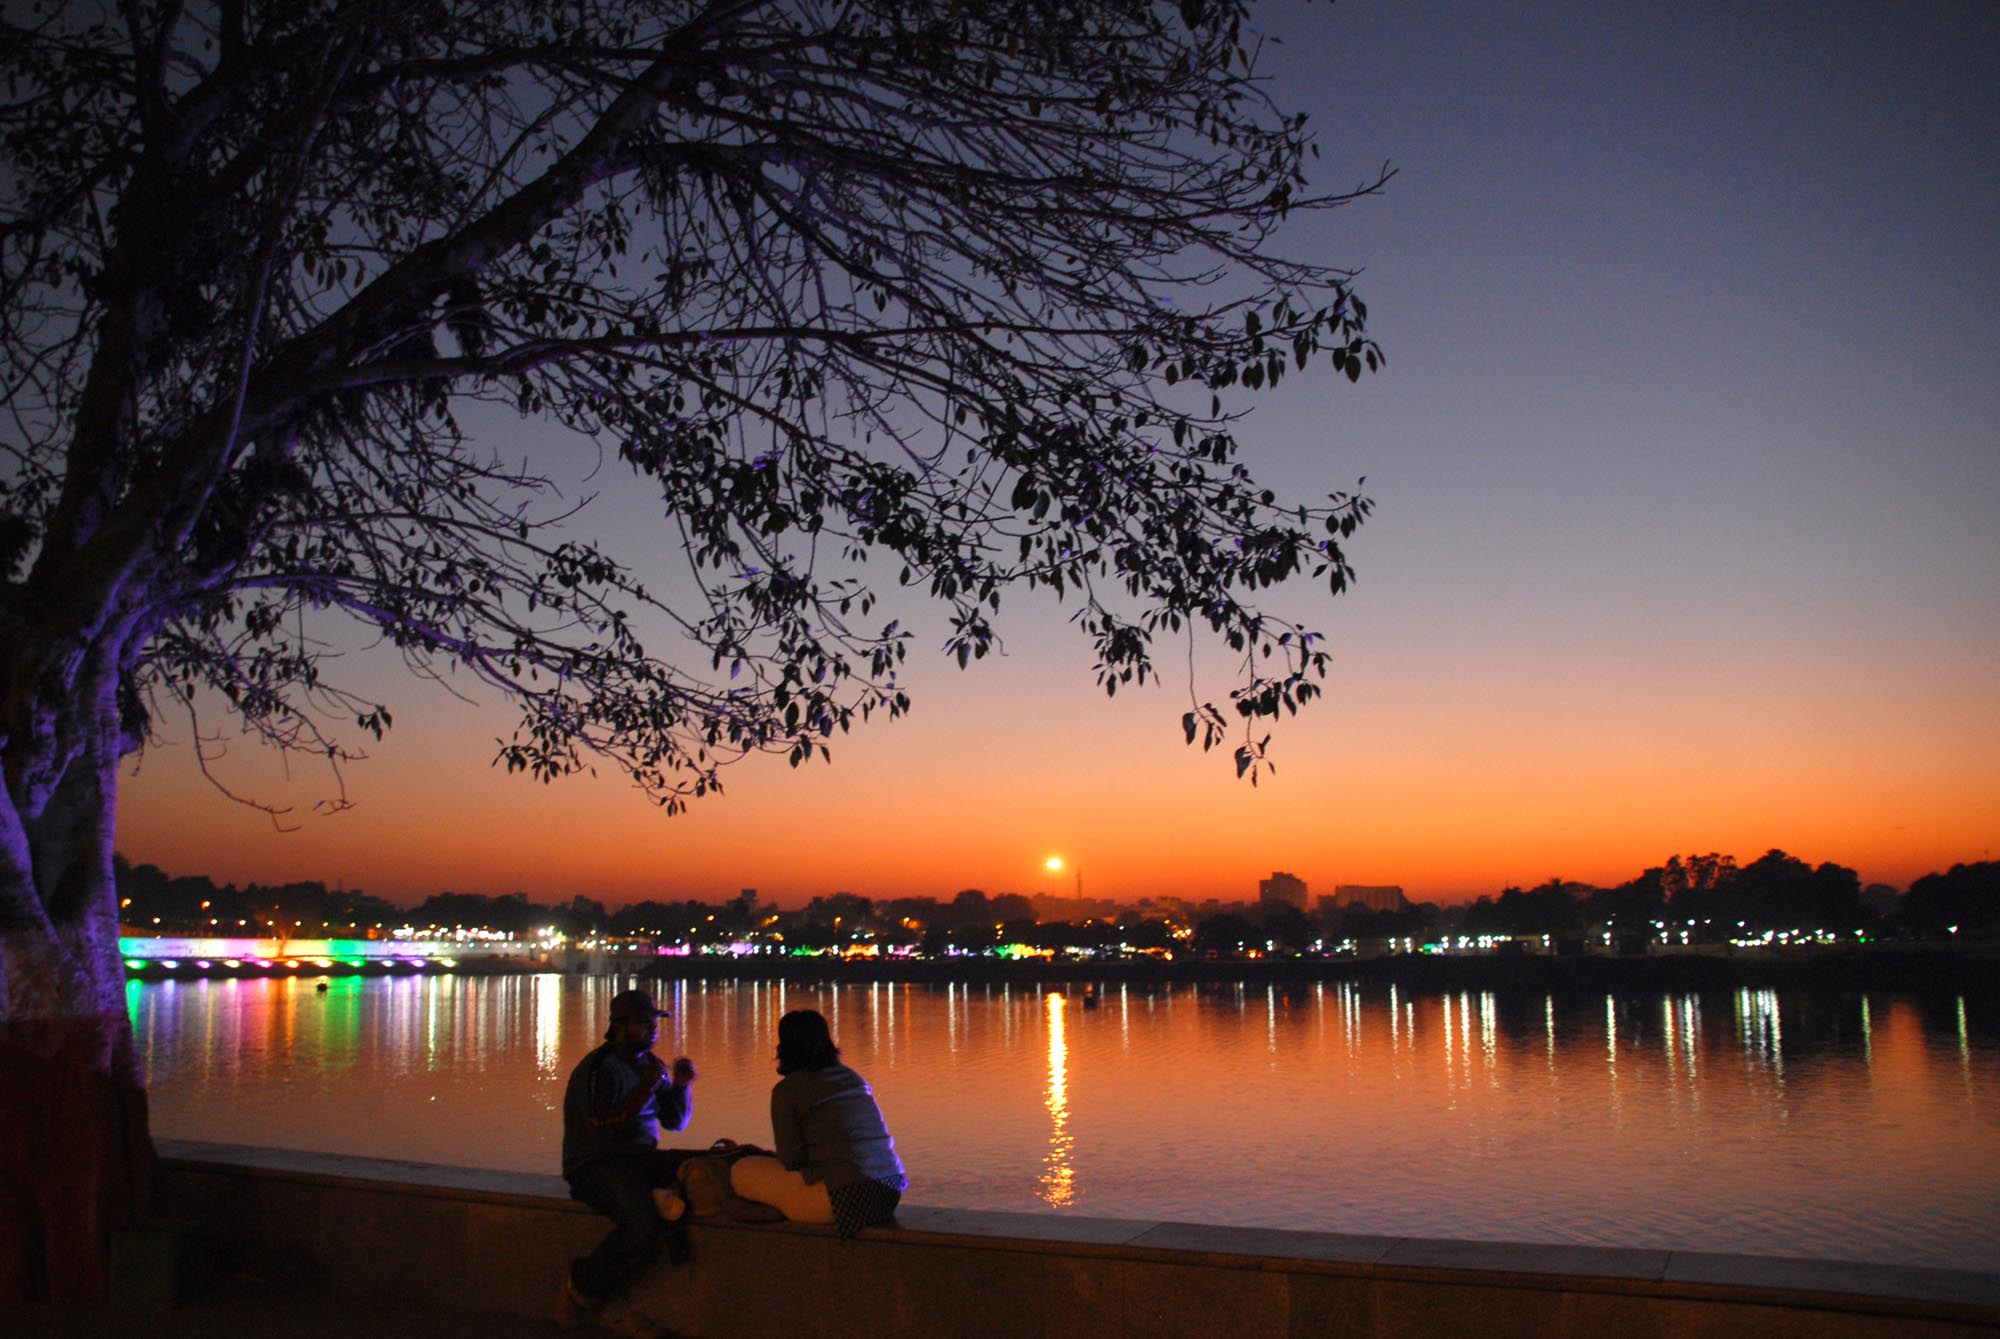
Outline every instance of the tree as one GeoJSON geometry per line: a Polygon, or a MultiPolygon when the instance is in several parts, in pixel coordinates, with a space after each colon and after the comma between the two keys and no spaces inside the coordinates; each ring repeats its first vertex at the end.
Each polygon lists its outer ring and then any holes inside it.
{"type": "Polygon", "coordinates": [[[1194,926],[1192,944],[1198,952],[1212,956],[1234,957],[1240,955],[1247,947],[1264,945],[1265,935],[1244,917],[1231,913],[1222,913],[1203,920],[1194,926]]]}
{"type": "Polygon", "coordinates": [[[1408,938],[1426,934],[1438,919],[1436,904],[1423,903],[1394,910],[1372,910],[1364,906],[1349,907],[1343,914],[1340,929],[1343,936],[1357,940],[1377,938],[1408,938]]]}
{"type": "Polygon", "coordinates": [[[1927,874],[1912,882],[1898,909],[1898,919],[1910,930],[1921,935],[1942,938],[1961,935],[1968,939],[2000,923],[2000,861],[1953,865],[1948,872],[1927,874]]]}
{"type": "Polygon", "coordinates": [[[1730,901],[1730,890],[1738,872],[1734,856],[1710,853],[1705,855],[1671,856],[1662,869],[1661,886],[1668,900],[1667,915],[1685,920],[1721,920],[1727,918],[1726,906],[1730,901]]]}
{"type": "Polygon", "coordinates": [[[1277,904],[1266,910],[1263,919],[1264,938],[1295,954],[1303,952],[1317,936],[1313,921],[1303,910],[1289,904],[1277,904]]]}
{"type": "Polygon", "coordinates": [[[1241,658],[1223,703],[1190,693],[1186,738],[1230,748],[1239,775],[1265,767],[1263,722],[1316,697],[1328,654],[1312,631],[1259,608],[1264,589],[1303,574],[1342,591],[1352,574],[1341,548],[1369,507],[1347,491],[1292,506],[1251,479],[1233,433],[1245,397],[1322,358],[1351,380],[1380,361],[1346,271],[1278,256],[1271,235],[1288,214],[1354,198],[1308,191],[1309,132],[1257,79],[1245,0],[902,3],[816,0],[287,0],[81,2],[9,10],[0,47],[0,351],[9,408],[0,437],[0,1092],[0,1127],[27,1098],[61,1107],[102,1183],[56,1188],[46,1159],[12,1151],[39,1189],[10,1230],[49,1242],[44,1259],[15,1261],[8,1288],[87,1292],[103,1265],[70,1224],[24,1222],[80,1195],[106,1220],[136,1211],[148,1145],[123,1005],[109,862],[119,765],[171,711],[204,741],[203,711],[326,761],[337,806],[342,764],[392,724],[388,707],[335,683],[325,653],[357,624],[432,678],[497,689],[522,710],[497,759],[543,781],[608,759],[670,810],[716,789],[726,763],[763,751],[803,764],[859,719],[908,706],[897,676],[911,633],[875,603],[880,572],[938,602],[947,653],[963,665],[993,649],[1002,594],[1043,587],[1074,600],[1107,693],[1154,675],[1153,640],[1203,630],[1241,658]],[[554,489],[577,452],[596,450],[654,492],[682,575],[641,573],[587,534],[554,489]],[[549,426],[528,459],[479,445],[465,421],[500,406],[549,426]]]}
{"type": "Polygon", "coordinates": [[[1611,933],[1628,942],[1636,937],[1653,938],[1654,921],[1665,920],[1667,912],[1667,893],[1663,867],[1656,865],[1614,888],[1601,888],[1591,894],[1587,904],[1587,914],[1611,933]]]}
{"type": "Polygon", "coordinates": [[[1816,869],[1783,851],[1774,848],[1738,871],[1731,887],[1733,914],[1753,930],[1775,929],[1808,930],[1831,928],[1851,932],[1860,913],[1860,883],[1855,871],[1826,862],[1816,869]]]}

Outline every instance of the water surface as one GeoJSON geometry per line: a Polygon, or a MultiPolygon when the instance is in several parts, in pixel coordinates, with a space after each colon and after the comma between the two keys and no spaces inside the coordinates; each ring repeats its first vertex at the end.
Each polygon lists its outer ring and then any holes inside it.
{"type": "MultiPolygon", "coordinates": [[[[766,1143],[775,1019],[788,1007],[826,1012],[849,1061],[872,1081],[912,1177],[912,1203],[1381,1234],[1709,1249],[2000,1270],[2000,1030],[1991,998],[1744,990],[1619,995],[1465,991],[1413,993],[1381,985],[1104,987],[1100,1007],[1085,1008],[1075,988],[885,984],[812,987],[757,981],[661,985],[675,1017],[663,1021],[661,1051],[692,1055],[701,1071],[687,1145],[724,1135],[766,1143]]],[[[630,979],[539,976],[336,978],[322,995],[307,978],[132,984],[128,995],[159,1135],[540,1172],[557,1170],[562,1081],[598,1038],[610,996],[630,979]]]]}

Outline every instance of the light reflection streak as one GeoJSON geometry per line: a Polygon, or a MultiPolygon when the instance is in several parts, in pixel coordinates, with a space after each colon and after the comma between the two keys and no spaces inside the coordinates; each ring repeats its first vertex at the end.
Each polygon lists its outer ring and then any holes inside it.
{"type": "Polygon", "coordinates": [[[560,1061],[561,979],[553,974],[537,974],[533,980],[533,1009],[537,1072],[541,1077],[556,1077],[560,1061]]]}
{"type": "Polygon", "coordinates": [[[1863,995],[1861,1001],[1861,1017],[1864,1063],[1870,1071],[1872,1078],[1873,1066],[1872,1043],[1872,1021],[1868,996],[1863,995]]]}
{"type": "Polygon", "coordinates": [[[1663,1019],[1662,1042],[1666,1060],[1668,1078],[1672,1079],[1677,1074],[1676,1055],[1677,1031],[1672,997],[1662,996],[1661,1003],[1663,1019]]]}
{"type": "Polygon", "coordinates": [[[1766,991],[1761,998],[1770,1018],[1772,1052],[1775,1071],[1782,1077],[1783,1060],[1782,1053],[1782,1021],[1778,998],[1775,991],[1766,991]]]}
{"type": "Polygon", "coordinates": [[[1495,1069],[1497,1041],[1496,1036],[1496,1022],[1497,1006],[1491,991],[1481,993],[1479,1003],[1483,1060],[1490,1084],[1497,1087],[1497,1077],[1495,1069]]]}
{"type": "Polygon", "coordinates": [[[1459,1033],[1462,1063],[1460,1071],[1464,1087],[1470,1087],[1472,1050],[1471,1025],[1472,1001],[1470,991],[1461,991],[1459,998],[1459,1033]]]}
{"type": "Polygon", "coordinates": [[[1973,1094],[1971,1074],[1968,1030],[1964,995],[1960,994],[1956,1001],[1956,1013],[1958,1048],[1962,1081],[1969,1100],[1973,1094]]]}
{"type": "Polygon", "coordinates": [[[296,1039],[297,977],[289,977],[284,980],[279,998],[279,1010],[281,1033],[281,1048],[280,1053],[288,1065],[291,1060],[296,1039]]]}
{"type": "Polygon", "coordinates": [[[205,979],[199,982],[198,998],[200,1002],[202,1072],[205,1079],[211,1078],[215,1072],[216,1058],[216,998],[209,981],[205,979]]]}
{"type": "Polygon", "coordinates": [[[1697,1082],[1699,1015],[1699,998],[1689,993],[1680,1002],[1682,1042],[1686,1074],[1689,1081],[1690,1093],[1694,1106],[1699,1107],[1700,1092],[1697,1082]]]}
{"type": "Polygon", "coordinates": [[[421,994],[420,1001],[424,1024],[424,1057],[426,1070],[437,1070],[441,1061],[439,1041],[439,997],[434,991],[421,994]]]}
{"type": "MultiPolygon", "coordinates": [[[[1444,1008],[1444,1090],[1447,1094],[1455,1088],[1458,1071],[1458,1047],[1452,1046],[1452,997],[1447,993],[1439,998],[1444,1008]]],[[[1463,1031],[1466,1026],[1466,1019],[1460,1017],[1457,1028],[1463,1031]]]]}
{"type": "Polygon", "coordinates": [[[1047,996],[1048,1078],[1044,1101],[1050,1117],[1049,1151],[1045,1160],[1045,1171],[1040,1184],[1039,1197],[1054,1207],[1066,1207],[1075,1201],[1074,1171],[1071,1160],[1073,1141],[1068,1129],[1067,1052],[1063,994],[1056,992],[1047,996]]]}
{"type": "Polygon", "coordinates": [[[1267,1031],[1266,1044],[1267,1054],[1274,1057],[1277,1052],[1277,1014],[1275,986],[1267,985],[1266,994],[1267,1031]]]}
{"type": "Polygon", "coordinates": [[[1607,993],[1605,998],[1606,1010],[1605,1023],[1606,1065],[1610,1088],[1610,1100],[1614,1115],[1619,1109],[1616,1002],[1614,997],[1607,993]]]}
{"type": "Polygon", "coordinates": [[[1555,1073],[1555,1024],[1552,995],[1545,995],[1545,1028],[1547,1064],[1550,1079],[1553,1080],[1555,1073]]]}
{"type": "Polygon", "coordinates": [[[1781,1086],[1784,1080],[1782,1024],[1777,993],[1772,990],[1754,991],[1744,989],[1737,992],[1738,1028],[1746,1069],[1755,1069],[1760,1065],[1781,1086]]]}

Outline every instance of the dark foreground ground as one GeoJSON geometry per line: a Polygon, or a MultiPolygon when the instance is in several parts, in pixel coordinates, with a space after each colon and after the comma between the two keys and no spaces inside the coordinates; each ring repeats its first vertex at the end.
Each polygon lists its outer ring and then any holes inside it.
{"type": "Polygon", "coordinates": [[[249,1284],[219,1288],[212,1295],[169,1310],[137,1310],[108,1307],[0,1306],[0,1334],[9,1339],[107,1339],[111,1336],[145,1336],[149,1339],[354,1339],[358,1336],[403,1336],[413,1339],[529,1339],[569,1335],[577,1339],[603,1339],[612,1332],[600,1329],[562,1331],[550,1317],[530,1318],[499,1312],[373,1296],[340,1295],[324,1288],[287,1292],[249,1284]]]}

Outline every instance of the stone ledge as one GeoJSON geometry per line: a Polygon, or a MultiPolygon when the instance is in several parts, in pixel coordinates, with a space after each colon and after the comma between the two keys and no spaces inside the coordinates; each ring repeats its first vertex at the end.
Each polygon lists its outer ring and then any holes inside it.
{"type": "MultiPolygon", "coordinates": [[[[1210,1291],[1235,1287],[1226,1278],[1262,1274],[1317,1276],[1336,1288],[1418,1289],[1412,1297],[1541,1293],[1570,1311],[1623,1303],[1638,1307],[1715,1305],[1729,1311],[1775,1308],[1835,1318],[1944,1322],[2000,1331],[2000,1274],[1687,1251],[1386,1237],[1000,1212],[905,1204],[893,1225],[866,1230],[861,1241],[960,1252],[1019,1259],[1025,1269],[1089,1267],[1116,1275],[1161,1268],[1205,1282],[1175,1284],[1210,1291]]],[[[560,1176],[162,1139],[158,1149],[169,1172],[245,1177],[297,1187],[407,1197],[483,1206],[576,1218],[560,1235],[575,1241],[596,1231],[593,1211],[568,1199],[560,1176]]],[[[825,1247],[798,1240],[798,1248],[833,1249],[832,1229],[798,1224],[747,1224],[704,1219],[695,1226],[702,1237],[750,1255],[794,1253],[775,1239],[824,1239],[825,1247]]],[[[514,1249],[526,1249],[535,1234],[521,1227],[514,1249]]]]}

